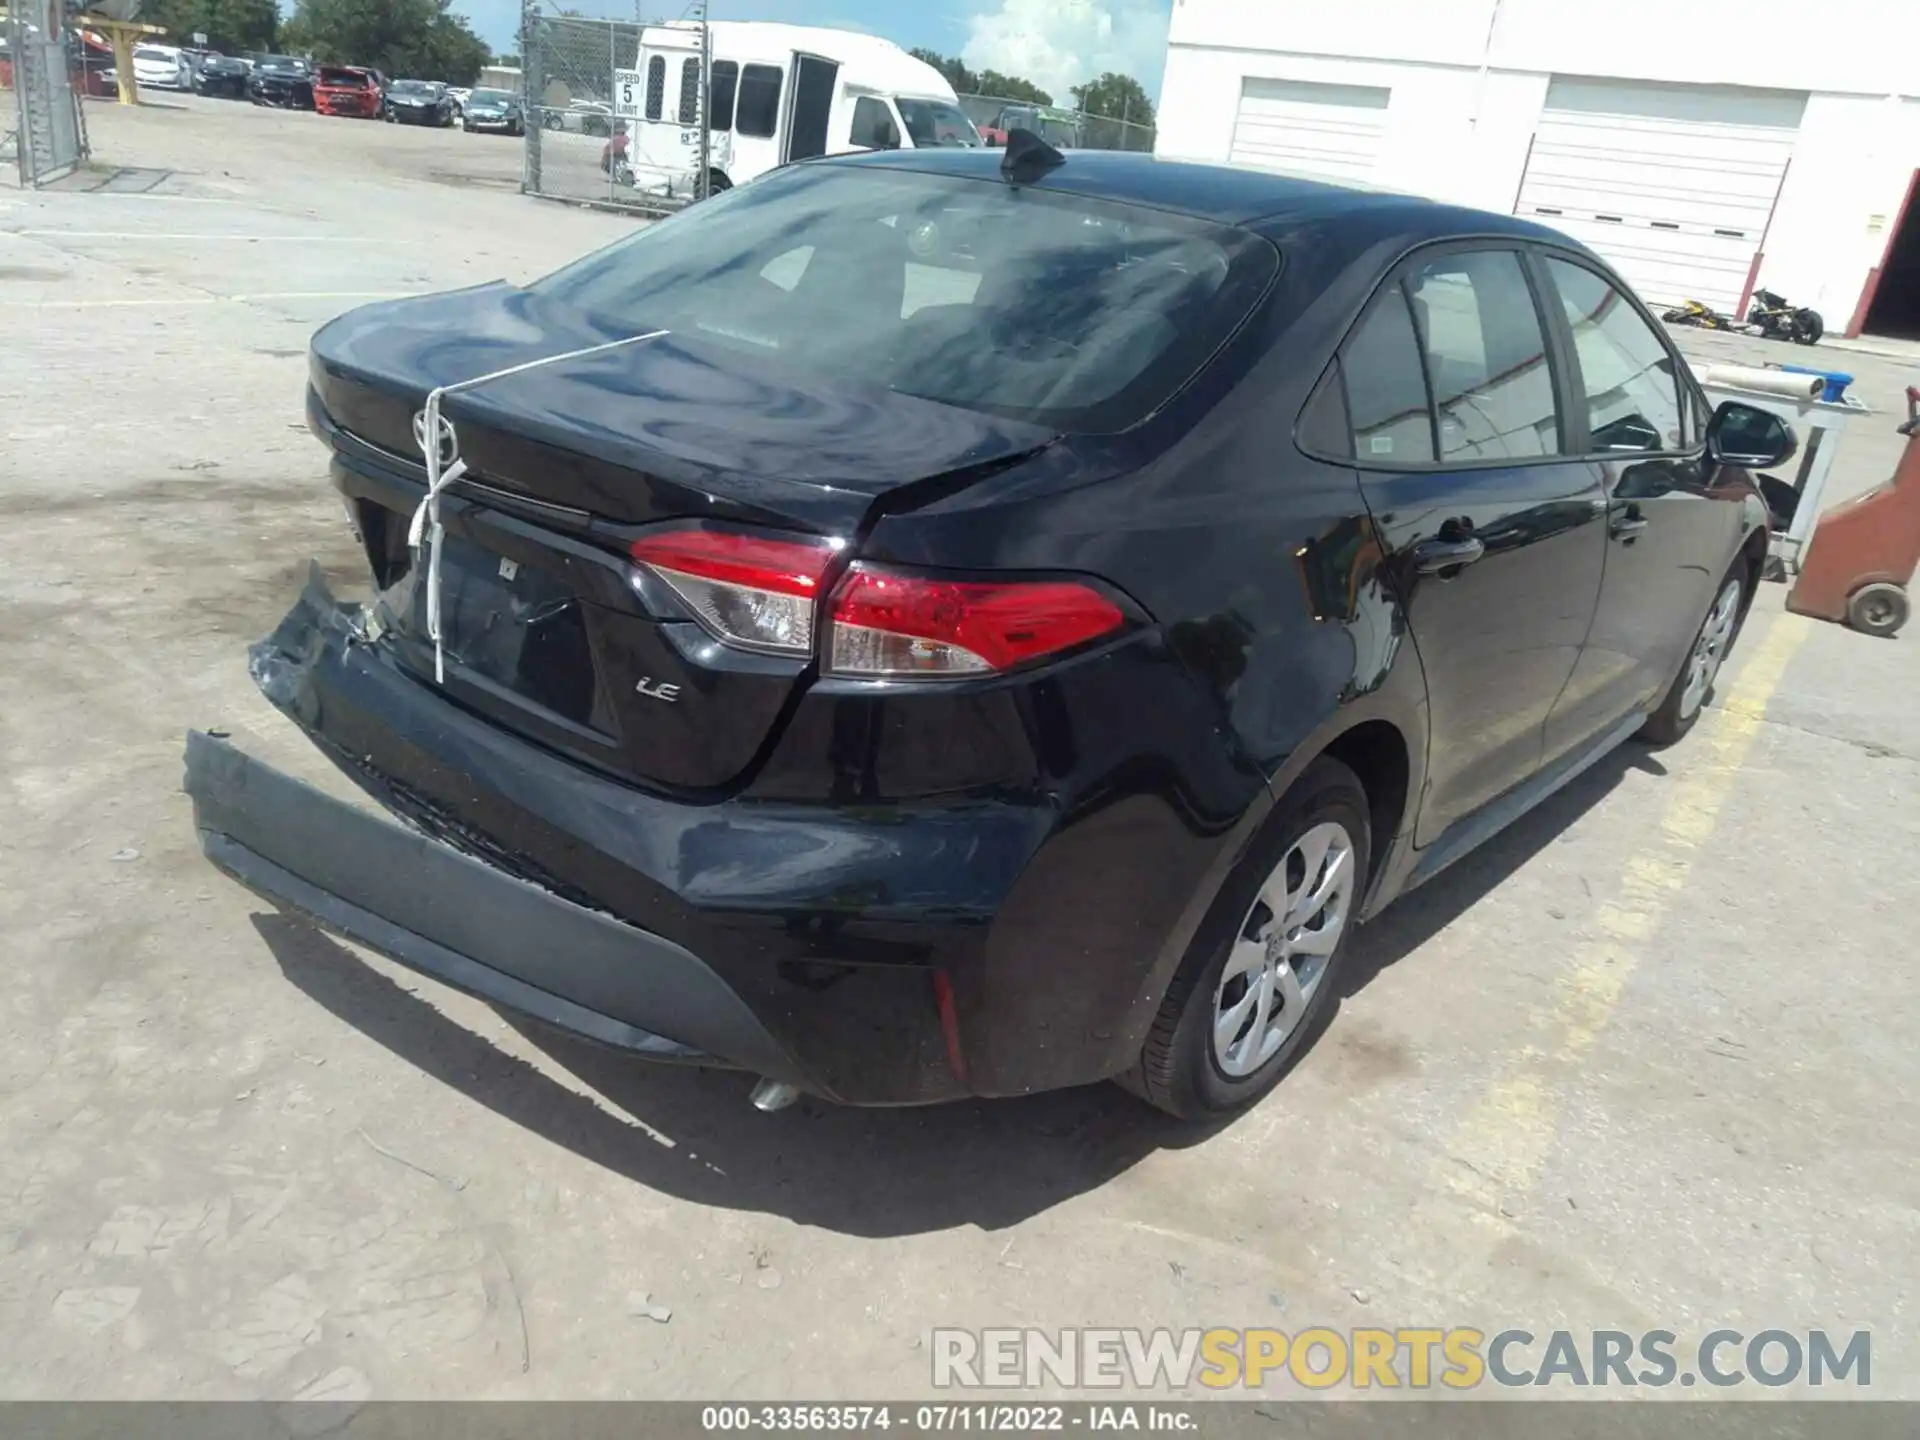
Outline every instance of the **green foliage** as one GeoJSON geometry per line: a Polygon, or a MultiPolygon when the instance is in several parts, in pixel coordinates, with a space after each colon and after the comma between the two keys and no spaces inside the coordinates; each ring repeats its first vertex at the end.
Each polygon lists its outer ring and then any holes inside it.
{"type": "Polygon", "coordinates": [[[279,19],[275,0],[145,0],[138,17],[141,22],[165,27],[170,43],[192,46],[195,33],[205,33],[208,48],[233,56],[273,50],[279,19]]]}
{"type": "Polygon", "coordinates": [[[1051,95],[1024,78],[1006,75],[993,70],[973,71],[958,57],[944,56],[935,51],[922,47],[908,52],[942,73],[958,94],[976,94],[1048,106],[1053,104],[1051,95]]]}
{"type": "Polygon", "coordinates": [[[1052,106],[1053,96],[1026,79],[988,69],[977,73],[978,93],[1044,106],[1052,106]]]}
{"type": "Polygon", "coordinates": [[[940,72],[959,94],[975,93],[978,89],[974,73],[957,57],[944,56],[926,47],[914,47],[909,53],[940,72]]]}
{"type": "Polygon", "coordinates": [[[1077,108],[1090,115],[1126,121],[1150,127],[1156,123],[1155,107],[1138,81],[1129,76],[1109,71],[1097,79],[1072,89],[1073,102],[1077,108]]]}
{"type": "Polygon", "coordinates": [[[491,58],[489,49],[450,8],[450,0],[298,0],[295,12],[281,30],[285,48],[310,55],[321,62],[374,67],[391,77],[437,80],[457,85],[471,85],[491,58]]]}

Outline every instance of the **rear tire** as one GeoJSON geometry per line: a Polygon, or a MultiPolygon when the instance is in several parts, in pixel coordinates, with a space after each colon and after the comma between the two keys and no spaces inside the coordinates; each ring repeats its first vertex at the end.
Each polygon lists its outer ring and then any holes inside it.
{"type": "Polygon", "coordinates": [[[1121,1082],[1158,1108],[1184,1120],[1223,1116],[1248,1108],[1274,1087],[1311,1043],[1333,1011],[1339,977],[1370,871],[1371,843],[1367,797],[1359,780],[1347,766],[1324,756],[1313,763],[1286,793],[1217,896],[1163,1000],[1135,1068],[1121,1082]]]}
{"type": "Polygon", "coordinates": [[[1712,697],[1716,680],[1739,635],[1753,588],[1751,568],[1744,555],[1737,559],[1715,592],[1714,599],[1695,634],[1676,677],[1662,703],[1637,734],[1639,739],[1658,748],[1677,743],[1693,728],[1712,697]]]}
{"type": "Polygon", "coordinates": [[[1823,318],[1815,311],[1804,308],[1793,313],[1790,323],[1790,336],[1795,343],[1808,346],[1817,344],[1824,334],[1823,318]]]}

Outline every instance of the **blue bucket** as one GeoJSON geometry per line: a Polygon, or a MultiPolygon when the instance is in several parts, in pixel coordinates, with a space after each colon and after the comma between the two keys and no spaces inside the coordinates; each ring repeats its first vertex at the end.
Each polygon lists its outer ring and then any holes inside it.
{"type": "Polygon", "coordinates": [[[1854,380],[1853,375],[1837,372],[1831,372],[1805,367],[1783,364],[1780,369],[1787,373],[1817,376],[1824,380],[1825,388],[1820,398],[1827,403],[1841,403],[1846,389],[1854,380]]]}

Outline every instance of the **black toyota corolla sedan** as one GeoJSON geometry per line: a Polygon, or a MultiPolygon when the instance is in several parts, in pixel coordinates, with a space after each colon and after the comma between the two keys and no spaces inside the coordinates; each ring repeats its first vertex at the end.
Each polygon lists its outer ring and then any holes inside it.
{"type": "Polygon", "coordinates": [[[189,737],[186,777],[207,855],[254,890],[449,984],[647,1058],[748,1070],[769,1109],[800,1091],[859,1105],[1003,1096],[1115,1078],[1181,1116],[1231,1112],[1272,1086],[1331,1011],[1354,929],[1633,735],[1672,743],[1697,720],[1743,619],[1766,551],[1766,515],[1747,470],[1785,458],[1792,436],[1760,411],[1709,406],[1658,324],[1594,254],[1541,226],[1424,201],[1133,155],[1055,152],[1020,134],[1009,151],[913,150],[797,164],[690,209],[524,288],[502,283],[359,309],[315,336],[308,407],[372,573],[369,604],[343,604],[316,578],[251,663],[263,693],[400,823],[321,794],[207,733],[189,737]]]}

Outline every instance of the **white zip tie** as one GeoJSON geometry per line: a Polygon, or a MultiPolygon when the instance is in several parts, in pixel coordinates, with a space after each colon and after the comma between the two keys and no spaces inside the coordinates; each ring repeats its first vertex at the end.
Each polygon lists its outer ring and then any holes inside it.
{"type": "Polygon", "coordinates": [[[441,612],[441,557],[444,535],[439,506],[441,492],[468,472],[464,460],[457,453],[450,465],[442,469],[440,444],[441,404],[445,396],[562,361],[578,359],[658,338],[670,333],[664,329],[527,362],[432,390],[426,398],[420,442],[427,473],[427,493],[410,519],[407,542],[414,555],[416,574],[423,542],[429,546],[427,556],[427,625],[434,647],[436,684],[444,685],[444,643],[441,612]]]}

